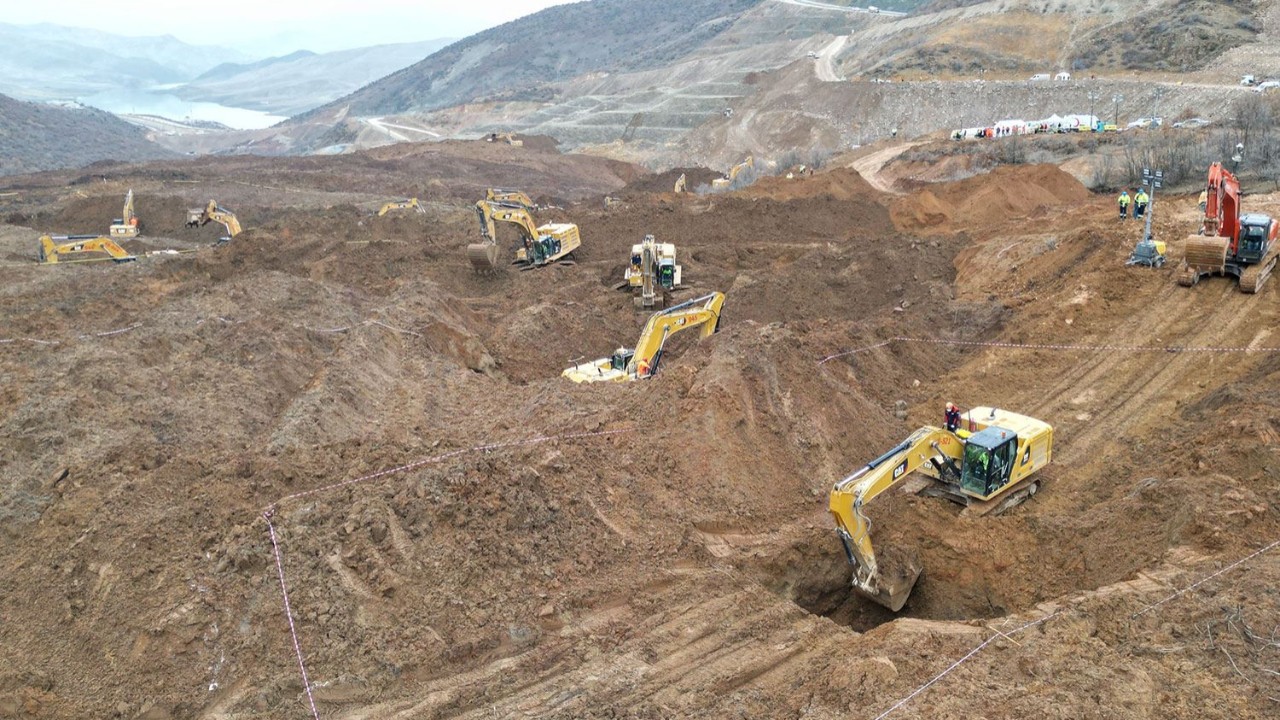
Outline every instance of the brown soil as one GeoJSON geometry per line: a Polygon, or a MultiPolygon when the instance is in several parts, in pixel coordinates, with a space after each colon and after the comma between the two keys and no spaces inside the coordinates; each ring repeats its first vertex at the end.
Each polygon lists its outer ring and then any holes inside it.
{"type": "MultiPolygon", "coordinates": [[[[302,651],[322,717],[876,717],[998,631],[1051,618],[994,643],[889,717],[1267,718],[1276,711],[1280,562],[1266,553],[1143,615],[1133,614],[1280,537],[1280,357],[1275,353],[1160,353],[979,349],[901,341],[819,365],[817,358],[894,337],[1094,345],[1277,347],[1280,294],[1243,295],[1224,279],[1178,288],[1174,271],[1123,267],[1140,229],[1055,167],[1015,167],[891,199],[844,170],[707,197],[635,190],[643,171],[591,159],[456,142],[447,147],[403,146],[354,157],[276,161],[242,158],[118,169],[108,182],[80,186],[57,174],[14,180],[22,194],[0,210],[27,225],[0,225],[4,319],[0,348],[0,558],[0,717],[309,717],[262,510],[271,504],[302,651]],[[869,506],[876,544],[919,556],[925,573],[898,617],[849,594],[849,571],[825,508],[829,485],[940,414],[944,401],[1010,407],[1055,425],[1055,458],[1036,497],[1001,517],[972,517],[946,501],[893,491],[869,506]],[[647,382],[607,387],[575,386],[557,376],[574,356],[598,357],[634,340],[644,319],[617,290],[629,245],[649,233],[676,244],[688,287],[676,298],[726,291],[722,332],[701,343],[677,335],[659,376],[647,382]],[[624,206],[570,205],[539,218],[578,222],[584,242],[578,265],[474,276],[462,250],[476,235],[469,204],[486,182],[568,199],[632,188],[624,206]],[[137,247],[195,249],[194,254],[46,268],[29,264],[38,230],[103,230],[131,185],[148,232],[137,247]],[[179,212],[204,197],[234,208],[250,228],[226,246],[180,226],[179,212]],[[425,187],[428,213],[370,217],[380,196],[425,187]],[[448,456],[410,470],[283,502],[281,498],[424,458],[448,456]],[[620,434],[471,451],[489,443],[616,429],[620,434]]],[[[1177,259],[1195,198],[1167,198],[1155,228],[1177,259]]],[[[1280,197],[1249,195],[1249,209],[1277,213],[1280,197]]]]}

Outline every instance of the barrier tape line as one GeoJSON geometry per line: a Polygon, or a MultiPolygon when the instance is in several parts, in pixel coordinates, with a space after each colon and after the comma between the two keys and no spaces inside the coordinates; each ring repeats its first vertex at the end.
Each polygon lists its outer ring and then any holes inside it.
{"type": "Polygon", "coordinates": [[[875,720],[882,720],[903,706],[949,674],[997,639],[1002,638],[1008,638],[1032,627],[1042,624],[1064,612],[1060,610],[1048,616],[1027,623],[1008,632],[996,632],[961,658],[957,660],[942,672],[893,705],[875,718],[875,720]]]}
{"type": "Polygon", "coordinates": [[[1195,352],[1212,353],[1280,353],[1280,347],[1261,347],[1239,346],[1212,347],[1192,346],[1157,346],[1110,344],[1101,345],[972,341],[896,336],[882,342],[830,355],[819,359],[817,364],[822,365],[832,360],[868,351],[898,342],[922,343],[959,346],[1013,349],[1069,351],[1107,351],[1189,353],[1195,352]]]}
{"type": "Polygon", "coordinates": [[[493,443],[447,452],[355,478],[283,497],[263,510],[261,515],[267,526],[272,545],[287,623],[299,669],[313,719],[320,720],[301,648],[301,643],[292,612],[283,566],[283,557],[273,520],[280,504],[286,502],[412,470],[468,453],[487,452],[498,449],[525,447],[560,440],[574,440],[609,436],[630,433],[632,429],[628,429],[575,433],[552,436],[541,436],[521,440],[493,443]]]}
{"type": "MultiPolygon", "coordinates": [[[[996,631],[993,635],[954,662],[950,666],[876,717],[875,720],[882,720],[928,689],[999,638],[1012,636],[1032,627],[1043,623],[1069,610],[1064,608],[1038,620],[1027,623],[1009,632],[996,631]]],[[[1130,620],[1134,619],[1178,597],[1187,593],[1259,556],[1280,546],[1280,540],[1276,540],[1256,551],[1220,569],[1183,589],[1179,590],[1131,615],[1130,620]]]]}
{"type": "Polygon", "coordinates": [[[273,512],[269,510],[261,513],[268,527],[282,593],[284,608],[304,688],[314,720],[319,720],[319,715],[315,702],[303,657],[290,603],[283,567],[283,561],[274,525],[272,521],[273,512]]]}
{"type": "Polygon", "coordinates": [[[1185,588],[1175,592],[1161,600],[1131,615],[1129,619],[1134,619],[1194,589],[1258,556],[1268,552],[1280,546],[1280,540],[1276,540],[1268,545],[1185,588]]]}

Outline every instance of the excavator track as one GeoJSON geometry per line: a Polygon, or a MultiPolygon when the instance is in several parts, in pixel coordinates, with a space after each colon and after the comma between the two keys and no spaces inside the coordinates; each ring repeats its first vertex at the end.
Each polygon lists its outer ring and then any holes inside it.
{"type": "Polygon", "coordinates": [[[475,270],[485,272],[495,271],[498,267],[499,247],[494,243],[477,243],[467,245],[467,256],[475,270]]]}
{"type": "Polygon", "coordinates": [[[1241,291],[1250,294],[1259,292],[1271,274],[1280,259],[1280,243],[1273,243],[1272,248],[1260,263],[1250,266],[1243,271],[1239,278],[1239,287],[1241,291]]]}

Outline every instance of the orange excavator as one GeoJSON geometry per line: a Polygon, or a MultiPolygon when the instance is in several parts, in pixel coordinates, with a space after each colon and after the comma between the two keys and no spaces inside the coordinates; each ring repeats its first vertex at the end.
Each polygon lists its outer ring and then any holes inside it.
{"type": "Polygon", "coordinates": [[[1240,205],[1241,192],[1238,178],[1216,161],[1209,169],[1203,223],[1200,234],[1189,236],[1186,242],[1183,267],[1178,279],[1180,285],[1191,287],[1206,275],[1230,275],[1237,278],[1240,290],[1247,293],[1256,293],[1261,289],[1280,258],[1280,244],[1277,240],[1280,224],[1276,219],[1261,213],[1241,214],[1240,205]]]}

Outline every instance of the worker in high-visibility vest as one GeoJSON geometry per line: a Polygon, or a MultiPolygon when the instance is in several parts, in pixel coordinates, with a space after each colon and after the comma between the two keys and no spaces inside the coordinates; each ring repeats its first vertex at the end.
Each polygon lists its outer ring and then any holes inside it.
{"type": "Polygon", "coordinates": [[[1134,209],[1134,217],[1140,219],[1144,217],[1149,201],[1149,197],[1142,188],[1140,189],[1134,199],[1135,206],[1134,209]]]}
{"type": "Polygon", "coordinates": [[[642,358],[637,365],[637,378],[644,378],[650,376],[650,365],[647,359],[642,358]]]}
{"type": "Polygon", "coordinates": [[[1119,211],[1119,215],[1120,219],[1126,219],[1128,215],[1128,210],[1131,200],[1127,190],[1122,190],[1122,191],[1118,199],[1119,211]]]}

